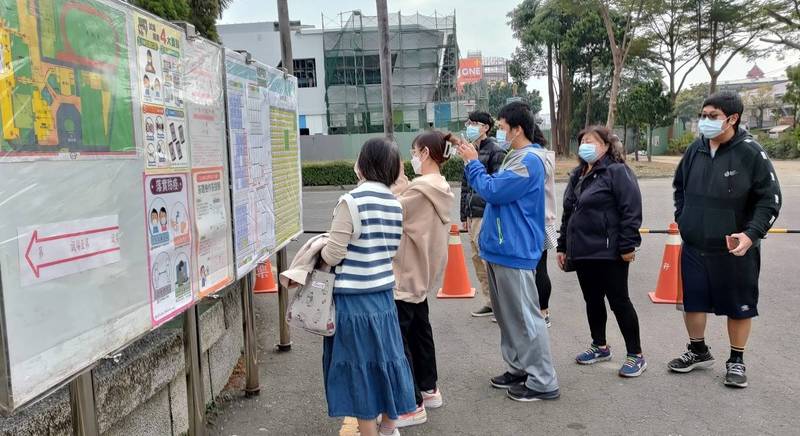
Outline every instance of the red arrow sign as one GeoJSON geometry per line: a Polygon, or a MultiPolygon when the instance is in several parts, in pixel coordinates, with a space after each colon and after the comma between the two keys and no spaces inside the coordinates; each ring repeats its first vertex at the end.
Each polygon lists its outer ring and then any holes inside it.
{"type": "Polygon", "coordinates": [[[108,253],[119,251],[120,248],[115,238],[102,235],[104,233],[119,231],[119,226],[113,226],[44,237],[39,237],[38,230],[34,230],[29,241],[25,255],[25,259],[30,267],[36,278],[40,278],[40,269],[70,262],[74,262],[108,253]],[[39,253],[38,259],[34,259],[33,253],[39,253]],[[99,249],[93,249],[93,245],[100,245],[99,249]],[[51,250],[56,255],[48,255],[51,250]],[[94,244],[95,241],[103,243],[94,244]],[[111,245],[108,241],[114,241],[111,245]]]}

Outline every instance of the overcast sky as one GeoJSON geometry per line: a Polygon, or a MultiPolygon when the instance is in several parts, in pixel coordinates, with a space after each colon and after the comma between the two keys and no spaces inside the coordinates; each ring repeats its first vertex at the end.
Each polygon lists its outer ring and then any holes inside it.
{"type": "MultiPolygon", "coordinates": [[[[495,56],[510,57],[518,43],[513,37],[506,14],[519,4],[518,0],[387,0],[390,13],[400,11],[404,14],[411,14],[417,12],[428,15],[433,15],[434,11],[444,14],[456,13],[458,44],[463,54],[470,50],[480,50],[484,56],[495,56]]],[[[369,0],[288,0],[290,20],[299,20],[303,23],[321,27],[323,14],[329,18],[338,20],[338,13],[359,9],[366,15],[376,15],[375,1],[369,0]]],[[[268,21],[277,21],[277,2],[273,0],[234,0],[232,6],[224,13],[220,23],[234,23],[268,21]]],[[[740,57],[732,61],[720,78],[721,81],[743,79],[753,64],[740,57]]],[[[774,57],[759,60],[758,65],[768,76],[781,75],[789,60],[781,61],[774,57]]],[[[529,82],[529,88],[538,89],[544,100],[544,111],[547,112],[547,89],[545,80],[533,78],[529,82]]],[[[708,81],[708,75],[701,63],[686,81],[691,84],[708,81]]],[[[797,55],[791,55],[788,59],[796,59],[797,55]]]]}

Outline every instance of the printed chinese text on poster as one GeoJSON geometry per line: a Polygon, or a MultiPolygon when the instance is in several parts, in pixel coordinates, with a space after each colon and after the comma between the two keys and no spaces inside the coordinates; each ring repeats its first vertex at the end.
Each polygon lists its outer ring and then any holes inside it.
{"type": "Polygon", "coordinates": [[[189,138],[191,143],[192,175],[196,240],[194,246],[194,271],[193,278],[198,299],[219,290],[234,280],[230,217],[229,185],[227,175],[224,96],[222,86],[222,48],[199,39],[187,41],[184,52],[186,104],[189,127],[189,138]]]}
{"type": "Polygon", "coordinates": [[[275,244],[275,228],[271,145],[269,141],[268,84],[266,66],[246,65],[237,53],[228,51],[226,55],[228,114],[232,179],[234,235],[234,247],[238,278],[243,276],[254,269],[259,261],[266,257],[275,244]]]}
{"type": "Polygon", "coordinates": [[[194,301],[190,277],[191,273],[191,259],[192,223],[189,211],[188,179],[184,174],[144,176],[146,215],[146,230],[148,246],[151,310],[152,321],[154,326],[162,324],[179,313],[194,301]]]}
{"type": "Polygon", "coordinates": [[[276,246],[282,246],[302,232],[302,189],[297,119],[297,78],[290,76],[285,76],[280,70],[269,68],[270,136],[273,167],[273,175],[275,198],[274,205],[276,229],[276,246]]]}
{"type": "Polygon", "coordinates": [[[134,26],[136,34],[136,54],[139,74],[135,78],[139,86],[142,105],[141,113],[145,165],[146,171],[185,169],[189,167],[189,147],[184,102],[182,54],[183,35],[180,31],[158,20],[142,14],[134,14],[134,26]]]}

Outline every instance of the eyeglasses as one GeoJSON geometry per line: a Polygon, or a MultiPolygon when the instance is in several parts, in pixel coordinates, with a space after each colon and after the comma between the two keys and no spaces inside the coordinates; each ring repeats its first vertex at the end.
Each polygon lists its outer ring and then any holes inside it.
{"type": "Polygon", "coordinates": [[[487,125],[485,124],[480,122],[469,120],[465,122],[465,127],[474,126],[482,127],[487,125]]]}
{"type": "Polygon", "coordinates": [[[714,112],[716,113],[700,113],[698,114],[698,118],[699,120],[708,119],[716,120],[717,118],[721,116],[725,116],[725,114],[723,113],[718,113],[714,112]]]}

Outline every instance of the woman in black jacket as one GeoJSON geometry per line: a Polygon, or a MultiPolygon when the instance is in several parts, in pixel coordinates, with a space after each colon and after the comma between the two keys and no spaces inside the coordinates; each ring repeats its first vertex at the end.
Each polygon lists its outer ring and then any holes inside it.
{"type": "Polygon", "coordinates": [[[607,317],[604,298],[608,298],[609,304],[615,315],[626,344],[627,356],[619,372],[620,377],[638,377],[647,367],[642,355],[637,314],[628,295],[628,265],[635,259],[635,251],[641,241],[639,230],[642,220],[641,195],[635,175],[625,163],[625,154],[619,139],[604,126],[590,126],[578,135],[580,163],[571,174],[569,184],[565,192],[561,229],[557,249],[559,266],[564,270],[575,268],[585,300],[592,342],[588,350],[575,357],[578,364],[589,364],[612,359],[612,353],[606,342],[605,330],[607,317]]]}

